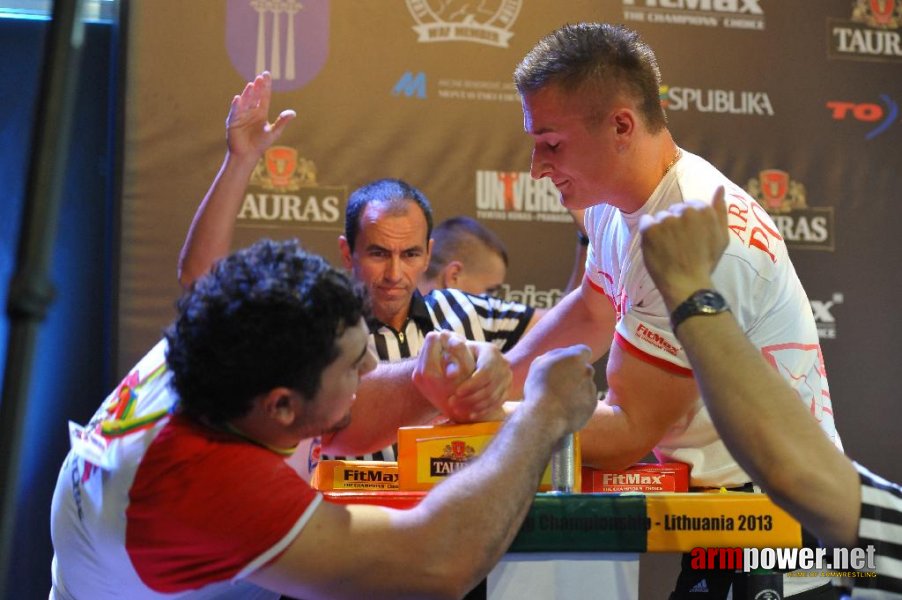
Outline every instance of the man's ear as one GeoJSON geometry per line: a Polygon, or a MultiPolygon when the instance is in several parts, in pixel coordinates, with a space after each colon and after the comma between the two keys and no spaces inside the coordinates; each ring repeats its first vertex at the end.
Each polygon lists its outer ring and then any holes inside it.
{"type": "Polygon", "coordinates": [[[303,410],[304,404],[303,399],[299,392],[286,387],[278,387],[272,389],[261,396],[259,401],[262,412],[267,418],[275,420],[281,425],[288,426],[296,422],[299,416],[298,412],[303,410]]]}
{"type": "Polygon", "coordinates": [[[343,266],[348,270],[352,270],[352,251],[346,238],[343,234],[338,237],[338,244],[343,266]]]}
{"type": "Polygon", "coordinates": [[[622,108],[615,111],[610,117],[614,127],[614,132],[617,137],[621,139],[628,139],[632,137],[636,127],[636,116],[634,112],[626,108],[622,108]]]}
{"type": "Polygon", "coordinates": [[[441,270],[441,280],[443,288],[456,288],[459,284],[460,279],[463,268],[463,264],[459,261],[451,261],[441,270]]]}

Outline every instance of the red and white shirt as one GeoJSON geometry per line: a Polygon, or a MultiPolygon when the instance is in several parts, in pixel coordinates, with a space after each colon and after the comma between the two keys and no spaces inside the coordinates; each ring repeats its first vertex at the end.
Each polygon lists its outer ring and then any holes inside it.
{"type": "MultiPolygon", "coordinates": [[[[590,241],[586,270],[591,286],[612,302],[617,318],[614,341],[621,350],[672,373],[692,375],[689,363],[681,346],[670,328],[669,313],[643,262],[638,226],[641,215],[652,214],[689,199],[710,202],[717,187],[724,186],[729,216],[730,242],[713,275],[714,287],[724,296],[743,330],[771,364],[785,377],[834,443],[841,446],[834,424],[827,377],[811,306],[788,255],[786,245],[772,219],[756,201],[702,158],[684,151],[681,159],[673,166],[641,209],[628,215],[605,203],[586,210],[585,222],[590,241]]],[[[692,486],[733,486],[750,481],[728,453],[711,422],[701,398],[690,413],[667,433],[655,449],[660,458],[691,463],[692,486]]]]}
{"type": "Polygon", "coordinates": [[[86,428],[71,425],[73,447],[62,466],[53,499],[51,521],[54,550],[51,599],[156,598],[279,598],[277,594],[249,584],[243,579],[278,556],[299,534],[322,498],[303,481],[279,454],[202,425],[189,418],[169,412],[176,397],[169,384],[171,376],[165,365],[165,341],[160,342],[105,401],[86,428]]]}

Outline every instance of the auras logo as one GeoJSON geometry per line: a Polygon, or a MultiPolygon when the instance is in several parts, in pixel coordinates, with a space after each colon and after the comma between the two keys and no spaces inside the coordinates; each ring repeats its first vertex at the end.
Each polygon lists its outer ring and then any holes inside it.
{"type": "Polygon", "coordinates": [[[902,0],[854,0],[850,20],[827,18],[828,54],[831,59],[848,59],[887,62],[902,62],[902,34],[899,29],[902,24],[902,0]]]}
{"type": "Polygon", "coordinates": [[[770,214],[788,248],[834,251],[834,207],[808,207],[805,187],[802,183],[792,180],[788,172],[777,169],[764,169],[759,172],[758,177],[750,179],[746,186],[746,191],[770,214]]]}
{"type": "Polygon", "coordinates": [[[239,226],[292,227],[303,224],[306,228],[341,231],[341,220],[347,200],[347,188],[343,186],[324,186],[317,183],[315,165],[311,160],[301,157],[295,148],[284,146],[273,146],[266,151],[252,174],[246,195],[237,217],[239,226]]]}
{"type": "Polygon", "coordinates": [[[840,121],[853,120],[874,125],[865,135],[865,140],[870,140],[880,135],[896,123],[899,115],[899,106],[888,94],[879,94],[879,101],[883,105],[873,102],[859,102],[832,100],[825,104],[830,113],[833,120],[840,121]]]}
{"type": "Polygon", "coordinates": [[[742,29],[761,30],[765,29],[765,16],[759,0],[622,0],[624,20],[662,24],[734,28],[742,29]]]}
{"type": "Polygon", "coordinates": [[[736,115],[771,116],[775,114],[767,92],[692,88],[676,86],[662,85],[659,90],[661,105],[668,111],[695,111],[703,113],[729,114],[736,115]]]}

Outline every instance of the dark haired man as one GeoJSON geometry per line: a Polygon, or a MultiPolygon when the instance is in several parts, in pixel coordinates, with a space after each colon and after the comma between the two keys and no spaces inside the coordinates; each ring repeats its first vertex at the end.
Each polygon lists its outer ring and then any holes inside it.
{"type": "MultiPolygon", "coordinates": [[[[653,214],[687,198],[712,198],[715,187],[724,186],[730,219],[730,243],[712,278],[752,341],[790,383],[831,440],[839,446],[818,337],[810,306],[775,224],[755,200],[705,160],[677,147],[669,131],[659,97],[660,74],[653,51],[632,30],[609,24],[584,23],[562,27],[540,40],[516,68],[514,79],[521,96],[525,130],[534,140],[531,171],[534,178],[549,177],[560,191],[562,204],[569,209],[586,209],[585,221],[590,243],[583,284],[559,303],[508,355],[514,369],[515,388],[522,381],[531,360],[546,349],[579,342],[592,346],[595,358],[610,350],[607,368],[609,391],[581,437],[584,462],[619,469],[645,456],[653,447],[660,458],[690,463],[693,486],[742,487],[751,481],[720,441],[701,400],[684,351],[671,329],[670,313],[643,264],[637,226],[642,215],[653,214]]],[[[684,577],[678,583],[678,594],[692,595],[701,589],[709,589],[712,598],[727,591],[715,589],[714,582],[684,577]]],[[[722,309],[701,295],[686,300],[678,316],[722,309]]],[[[823,586],[823,579],[786,578],[787,591],[823,586]]]]}
{"type": "MultiPolygon", "coordinates": [[[[422,192],[399,179],[382,179],[361,186],[349,196],[344,235],[338,238],[343,265],[367,288],[372,302],[371,341],[381,362],[377,370],[362,382],[353,426],[322,440],[329,455],[350,455],[365,459],[394,460],[393,438],[375,434],[386,429],[368,427],[374,422],[408,425],[428,423],[443,414],[459,422],[498,418],[510,379],[509,369],[500,352],[510,349],[542,313],[529,307],[486,296],[470,296],[456,290],[438,290],[424,296],[417,291],[417,282],[429,263],[431,250],[432,210],[422,192]],[[453,331],[470,340],[489,343],[477,347],[477,372],[466,384],[467,394],[432,394],[427,403],[417,394],[405,393],[415,361],[410,360],[421,352],[427,332],[438,330],[453,331]],[[360,447],[367,448],[369,454],[360,454],[360,447]]],[[[236,220],[253,167],[295,114],[284,110],[272,125],[267,122],[271,90],[270,74],[262,73],[234,98],[227,121],[228,150],[222,169],[198,209],[180,257],[179,279],[186,286],[229,250],[236,220]]],[[[314,447],[307,454],[317,455],[314,447]]]]}
{"type": "MultiPolygon", "coordinates": [[[[347,427],[360,378],[374,368],[360,291],[347,277],[293,243],[264,240],[217,263],[178,303],[178,318],[162,340],[105,401],[86,428],[73,427],[73,448],[61,468],[53,501],[51,526],[54,548],[52,599],[159,598],[276,598],[281,594],[305,598],[460,597],[484,577],[514,538],[558,438],[581,427],[596,405],[588,347],[555,350],[537,361],[530,375],[528,397],[481,458],[439,486],[416,508],[404,512],[375,506],[343,506],[327,503],[284,461],[302,439],[347,427]],[[468,551],[447,553],[448,545],[468,551]]],[[[446,332],[427,336],[419,379],[442,378],[441,372],[471,374],[465,342],[446,332]]]]}

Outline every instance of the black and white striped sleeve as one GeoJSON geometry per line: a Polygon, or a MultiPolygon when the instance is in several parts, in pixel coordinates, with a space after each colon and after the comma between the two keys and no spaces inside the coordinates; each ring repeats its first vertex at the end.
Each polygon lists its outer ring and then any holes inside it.
{"type": "Polygon", "coordinates": [[[861,513],[859,527],[859,547],[875,546],[875,554],[876,578],[855,578],[852,598],[902,598],[902,487],[879,477],[857,463],[853,463],[859,473],[861,485],[861,513]]]}
{"type": "Polygon", "coordinates": [[[496,297],[471,295],[452,289],[444,289],[432,292],[427,299],[427,305],[439,328],[455,331],[470,340],[492,342],[503,351],[509,350],[522,336],[535,312],[533,308],[519,303],[505,301],[496,297]]]}

